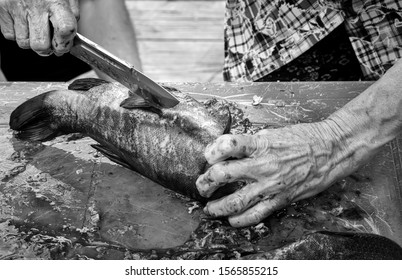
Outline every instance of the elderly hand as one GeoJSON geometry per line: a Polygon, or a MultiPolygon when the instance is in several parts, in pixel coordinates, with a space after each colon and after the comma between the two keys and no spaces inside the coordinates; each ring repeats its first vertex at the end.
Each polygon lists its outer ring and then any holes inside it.
{"type": "Polygon", "coordinates": [[[215,217],[229,216],[229,221],[232,226],[238,227],[256,224],[274,212],[293,202],[312,196],[326,189],[336,180],[353,172],[365,158],[364,153],[355,152],[361,148],[365,149],[364,145],[345,146],[344,135],[342,129],[332,121],[325,121],[317,123],[300,124],[279,129],[271,129],[263,130],[255,135],[223,135],[206,148],[205,154],[207,161],[213,166],[197,179],[197,188],[202,196],[210,197],[214,191],[232,181],[243,181],[247,184],[241,189],[232,194],[217,200],[208,202],[203,211],[215,217]]]}
{"type": "Polygon", "coordinates": [[[57,55],[61,55],[69,51],[72,45],[72,41],[77,31],[77,21],[79,17],[79,5],[78,0],[0,0],[0,22],[1,30],[5,38],[11,40],[16,40],[20,47],[26,49],[31,48],[40,55],[47,56],[53,52],[57,55]]]}

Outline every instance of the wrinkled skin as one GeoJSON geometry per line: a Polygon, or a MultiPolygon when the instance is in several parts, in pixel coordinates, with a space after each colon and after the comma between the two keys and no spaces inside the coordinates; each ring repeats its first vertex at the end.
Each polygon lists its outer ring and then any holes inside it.
{"type": "Polygon", "coordinates": [[[257,223],[275,211],[280,209],[291,203],[314,195],[324,190],[341,175],[345,173],[350,165],[342,163],[347,155],[341,156],[334,142],[335,136],[326,123],[317,123],[313,124],[303,124],[277,129],[265,129],[254,135],[223,135],[206,148],[205,155],[209,163],[214,165],[206,173],[197,178],[197,186],[201,195],[208,197],[216,190],[227,183],[235,181],[244,181],[248,184],[240,190],[219,200],[209,202],[203,211],[213,216],[229,216],[229,221],[232,226],[245,226],[257,223]],[[229,158],[236,158],[240,160],[223,161],[229,158]]]}
{"type": "Polygon", "coordinates": [[[0,21],[1,31],[6,39],[15,40],[21,48],[33,50],[42,56],[47,56],[53,53],[59,56],[69,51],[72,45],[77,29],[77,21],[79,17],[79,0],[0,0],[0,21]]]}

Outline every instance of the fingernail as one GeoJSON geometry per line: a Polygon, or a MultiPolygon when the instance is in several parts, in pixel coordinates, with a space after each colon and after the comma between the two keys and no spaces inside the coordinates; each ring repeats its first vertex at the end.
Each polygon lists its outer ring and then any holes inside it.
{"type": "Polygon", "coordinates": [[[54,54],[58,57],[60,57],[64,55],[65,53],[58,52],[54,52],[54,54]]]}
{"type": "Polygon", "coordinates": [[[196,187],[200,193],[201,192],[203,191],[204,184],[205,186],[205,175],[203,174],[199,176],[196,181],[196,187]]]}
{"type": "Polygon", "coordinates": [[[53,53],[50,49],[50,51],[41,51],[37,52],[38,54],[39,55],[43,57],[45,57],[49,56],[53,53]]]}

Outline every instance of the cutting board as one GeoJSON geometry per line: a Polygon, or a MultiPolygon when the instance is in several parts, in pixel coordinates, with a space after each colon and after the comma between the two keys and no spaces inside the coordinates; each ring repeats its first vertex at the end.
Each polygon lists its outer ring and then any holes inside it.
{"type": "MultiPolygon", "coordinates": [[[[225,237],[236,236],[229,243],[234,246],[244,242],[257,246],[259,250],[268,250],[294,240],[310,231],[323,229],[345,231],[370,232],[387,236],[402,245],[401,137],[386,145],[372,161],[352,175],[338,182],[320,195],[289,206],[276,213],[259,225],[243,229],[232,229],[223,220],[212,221],[201,212],[202,205],[164,188],[139,174],[112,163],[90,147],[94,141],[81,135],[64,136],[43,144],[22,142],[14,139],[8,126],[9,116],[13,109],[28,98],[52,89],[67,88],[65,83],[1,83],[0,88],[0,241],[0,258],[75,258],[79,257],[116,259],[133,257],[133,252],[158,250],[172,248],[211,236],[206,247],[223,242],[219,232],[225,232],[225,237]]],[[[165,83],[187,93],[201,101],[217,98],[222,98],[235,103],[243,111],[242,119],[247,118],[256,125],[269,124],[273,127],[297,123],[320,121],[355,97],[371,84],[367,82],[315,83],[244,83],[240,84],[218,83],[210,84],[188,83],[165,83]],[[251,105],[255,95],[262,97],[262,102],[256,106],[251,105]]],[[[197,242],[199,251],[204,248],[197,242]]]]}

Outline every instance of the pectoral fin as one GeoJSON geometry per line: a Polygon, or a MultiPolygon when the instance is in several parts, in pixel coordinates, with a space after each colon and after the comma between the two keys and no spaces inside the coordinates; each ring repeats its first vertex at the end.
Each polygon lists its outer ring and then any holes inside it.
{"type": "Polygon", "coordinates": [[[127,99],[123,100],[120,104],[120,107],[127,109],[141,109],[145,110],[150,111],[159,115],[161,114],[161,110],[159,106],[155,103],[142,97],[135,93],[130,93],[130,95],[127,99]]]}
{"type": "Polygon", "coordinates": [[[122,101],[120,105],[122,108],[129,109],[144,108],[148,108],[153,107],[153,104],[147,100],[140,96],[136,94],[131,94],[128,98],[122,101]]]}
{"type": "Polygon", "coordinates": [[[92,144],[94,145],[90,145],[94,148],[109,159],[109,160],[129,169],[133,170],[133,168],[123,159],[110,150],[106,147],[98,144],[92,144]]]}

